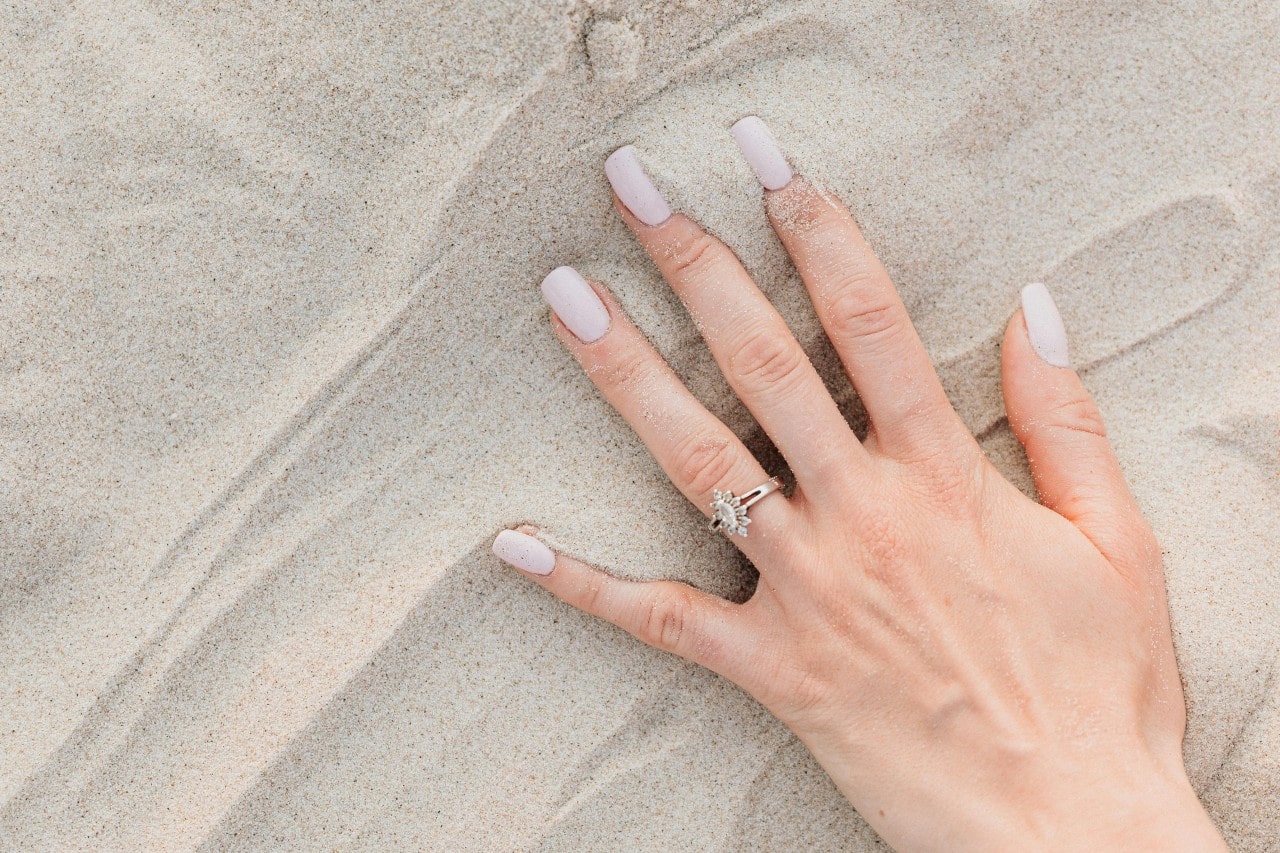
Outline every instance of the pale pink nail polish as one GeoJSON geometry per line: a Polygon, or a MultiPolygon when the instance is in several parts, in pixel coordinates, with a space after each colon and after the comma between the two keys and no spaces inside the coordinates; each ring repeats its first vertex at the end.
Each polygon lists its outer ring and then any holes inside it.
{"type": "Polygon", "coordinates": [[[1021,298],[1024,318],[1030,341],[1034,350],[1045,362],[1058,367],[1070,367],[1067,336],[1060,314],[1046,286],[1042,283],[1033,283],[1024,287],[1021,292],[1021,298]]]}
{"type": "Polygon", "coordinates": [[[541,288],[544,297],[559,318],[580,341],[590,343],[600,339],[610,328],[610,317],[606,307],[585,279],[575,270],[567,265],[553,269],[542,281],[541,288]]]}
{"type": "Polygon", "coordinates": [[[762,185],[768,190],[777,190],[786,186],[793,179],[793,172],[781,150],[766,124],[757,116],[746,116],[732,126],[731,133],[742,154],[762,185]]]}
{"type": "Polygon", "coordinates": [[[671,209],[643,168],[634,146],[628,145],[613,152],[605,162],[606,175],[616,194],[631,213],[644,224],[652,226],[663,224],[672,214],[671,209]]]}
{"type": "Polygon", "coordinates": [[[515,530],[503,530],[495,539],[492,546],[493,553],[502,560],[524,571],[539,575],[549,575],[555,567],[555,554],[544,544],[534,537],[515,530]]]}

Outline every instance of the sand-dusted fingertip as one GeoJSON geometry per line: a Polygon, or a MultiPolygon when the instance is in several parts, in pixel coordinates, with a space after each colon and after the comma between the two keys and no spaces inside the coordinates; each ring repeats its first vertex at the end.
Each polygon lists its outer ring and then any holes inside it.
{"type": "Polygon", "coordinates": [[[628,145],[614,151],[605,161],[605,173],[615,193],[630,212],[644,224],[652,226],[660,225],[672,216],[671,209],[645,170],[634,146],[628,145]]]}
{"type": "Polygon", "coordinates": [[[516,530],[507,529],[500,532],[495,539],[492,546],[493,553],[500,559],[517,568],[535,575],[548,576],[555,568],[556,556],[550,548],[535,537],[516,530]]]}
{"type": "Polygon", "coordinates": [[[746,116],[732,126],[731,133],[749,166],[766,189],[773,190],[781,189],[791,182],[794,174],[786,158],[767,125],[758,116],[746,116]]]}
{"type": "Polygon", "coordinates": [[[1068,340],[1061,316],[1051,295],[1044,283],[1033,283],[1025,286],[1021,292],[1022,309],[1029,339],[1034,350],[1045,362],[1058,367],[1070,367],[1068,340]]]}
{"type": "Polygon", "coordinates": [[[602,338],[610,329],[610,316],[606,307],[589,283],[573,267],[561,266],[553,270],[542,280],[541,289],[544,297],[555,313],[574,336],[584,343],[592,343],[602,338]]]}

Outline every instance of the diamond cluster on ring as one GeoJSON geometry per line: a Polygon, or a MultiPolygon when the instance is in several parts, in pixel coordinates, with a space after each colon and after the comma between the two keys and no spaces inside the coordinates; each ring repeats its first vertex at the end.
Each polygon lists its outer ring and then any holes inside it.
{"type": "Polygon", "coordinates": [[[747,533],[746,526],[750,523],[746,508],[741,506],[741,499],[729,491],[714,490],[714,495],[710,507],[714,513],[710,526],[712,530],[721,530],[728,535],[738,534],[745,537],[747,533]]]}

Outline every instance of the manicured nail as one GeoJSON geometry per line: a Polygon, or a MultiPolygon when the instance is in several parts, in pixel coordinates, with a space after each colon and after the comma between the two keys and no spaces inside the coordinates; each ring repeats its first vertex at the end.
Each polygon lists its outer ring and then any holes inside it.
{"type": "Polygon", "coordinates": [[[1069,367],[1068,341],[1062,319],[1051,295],[1043,283],[1033,283],[1024,287],[1021,292],[1022,307],[1029,338],[1033,348],[1040,357],[1049,364],[1060,367],[1069,367]]]}
{"type": "Polygon", "coordinates": [[[493,553],[502,560],[520,569],[533,574],[542,575],[549,575],[555,567],[555,554],[544,544],[534,537],[515,530],[504,530],[496,536],[492,546],[493,553]]]}
{"type": "Polygon", "coordinates": [[[748,164],[766,189],[775,190],[783,188],[792,180],[793,172],[776,141],[765,123],[757,116],[746,116],[732,126],[731,133],[748,164]]]}
{"type": "Polygon", "coordinates": [[[610,316],[605,306],[585,279],[575,270],[567,265],[555,269],[545,277],[541,284],[542,293],[558,317],[581,342],[590,343],[600,339],[610,328],[610,316]]]}
{"type": "Polygon", "coordinates": [[[651,226],[660,225],[672,216],[671,209],[645,171],[638,157],[634,146],[628,145],[613,152],[605,162],[606,175],[616,194],[631,213],[642,222],[651,226]]]}

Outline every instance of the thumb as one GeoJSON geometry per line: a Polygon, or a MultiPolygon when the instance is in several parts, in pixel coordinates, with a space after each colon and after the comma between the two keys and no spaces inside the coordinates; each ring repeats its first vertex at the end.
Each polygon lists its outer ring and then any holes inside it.
{"type": "Polygon", "coordinates": [[[1007,328],[1002,348],[1002,385],[1010,427],[1025,448],[1041,503],[1074,523],[1117,568],[1136,579],[1159,569],[1159,546],[1133,498],[1107,438],[1099,409],[1074,370],[1069,367],[1067,340],[1061,317],[1045,285],[1036,283],[1022,289],[1022,309],[1014,314],[1007,328]]]}

